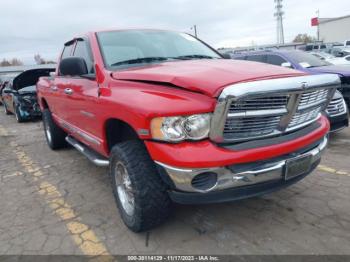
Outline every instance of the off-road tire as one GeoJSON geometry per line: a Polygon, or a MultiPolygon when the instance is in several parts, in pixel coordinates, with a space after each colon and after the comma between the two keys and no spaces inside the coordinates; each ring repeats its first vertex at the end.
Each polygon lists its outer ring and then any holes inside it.
{"type": "Polygon", "coordinates": [[[17,122],[20,123],[24,122],[26,119],[22,117],[19,110],[19,106],[15,104],[14,105],[14,112],[17,122]]]}
{"type": "Polygon", "coordinates": [[[52,150],[55,150],[66,147],[67,145],[65,138],[67,135],[54,121],[50,112],[49,109],[44,109],[42,115],[44,130],[47,143],[52,150]],[[50,133],[50,138],[48,133],[48,132],[50,133]]]}
{"type": "Polygon", "coordinates": [[[122,142],[112,148],[110,156],[110,176],[114,195],[121,218],[129,229],[135,232],[140,232],[145,231],[157,226],[167,219],[171,213],[172,207],[172,203],[167,192],[168,187],[161,179],[154,163],[151,159],[147,151],[143,142],[138,140],[132,140],[128,141],[122,142]],[[119,198],[116,183],[116,163],[121,162],[125,167],[128,173],[130,179],[132,191],[134,196],[134,211],[131,216],[127,214],[119,198]]]}

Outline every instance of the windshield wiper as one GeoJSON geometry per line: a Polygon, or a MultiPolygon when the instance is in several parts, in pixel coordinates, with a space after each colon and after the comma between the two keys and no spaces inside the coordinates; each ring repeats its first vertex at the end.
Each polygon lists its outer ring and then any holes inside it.
{"type": "Polygon", "coordinates": [[[188,55],[178,56],[174,58],[181,59],[212,59],[216,58],[211,56],[205,55],[199,55],[193,54],[195,55],[188,55]]]}
{"type": "Polygon", "coordinates": [[[170,59],[171,58],[163,57],[142,57],[144,58],[139,58],[127,60],[122,61],[111,64],[111,66],[115,66],[127,64],[133,64],[144,63],[148,63],[156,61],[165,61],[170,59]]]}

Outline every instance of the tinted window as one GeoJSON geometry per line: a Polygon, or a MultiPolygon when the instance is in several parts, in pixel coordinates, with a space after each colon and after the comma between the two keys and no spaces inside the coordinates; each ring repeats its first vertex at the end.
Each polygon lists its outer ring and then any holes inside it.
{"type": "Polygon", "coordinates": [[[287,55],[301,66],[305,68],[318,67],[324,66],[331,65],[329,62],[322,60],[317,57],[314,56],[314,55],[301,51],[289,51],[287,55]]]}
{"type": "Polygon", "coordinates": [[[239,60],[246,60],[247,57],[245,56],[240,56],[238,57],[234,57],[234,59],[239,60]]]}
{"type": "Polygon", "coordinates": [[[89,50],[86,42],[84,41],[77,41],[73,56],[76,57],[80,57],[84,59],[87,65],[87,66],[89,73],[93,73],[93,64],[89,50]]]}
{"type": "Polygon", "coordinates": [[[61,59],[63,59],[71,56],[72,49],[73,47],[73,43],[69,45],[67,45],[65,46],[63,52],[62,51],[62,55],[61,59]]]}
{"type": "Polygon", "coordinates": [[[269,64],[281,66],[283,62],[284,63],[287,62],[286,60],[281,57],[277,55],[268,55],[267,58],[267,63],[269,64]]]}
{"type": "Polygon", "coordinates": [[[247,56],[247,60],[252,61],[265,63],[266,61],[266,55],[250,55],[252,56],[247,56]]]}
{"type": "Polygon", "coordinates": [[[188,59],[221,58],[217,53],[195,38],[187,34],[168,31],[146,30],[128,30],[124,31],[120,31],[102,32],[98,33],[98,38],[101,49],[106,65],[112,67],[116,67],[139,66],[140,64],[153,63],[160,63],[164,61],[175,59],[188,59]],[[158,58],[154,60],[140,60],[144,58],[158,58]],[[131,60],[138,60],[133,63],[127,63],[131,60]]]}
{"type": "Polygon", "coordinates": [[[305,51],[311,51],[313,47],[309,45],[305,47],[305,51]]]}
{"type": "Polygon", "coordinates": [[[344,45],[350,45],[350,41],[346,41],[346,44],[344,45]]]}

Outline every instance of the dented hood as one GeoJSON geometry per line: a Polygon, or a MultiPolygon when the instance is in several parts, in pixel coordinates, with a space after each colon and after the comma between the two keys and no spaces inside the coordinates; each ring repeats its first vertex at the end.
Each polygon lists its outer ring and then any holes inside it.
{"type": "Polygon", "coordinates": [[[265,79],[299,76],[306,74],[301,72],[277,66],[260,63],[235,60],[218,59],[212,60],[206,59],[204,60],[197,60],[175,61],[162,63],[118,71],[112,73],[113,78],[119,80],[123,80],[160,83],[163,84],[169,84],[189,90],[202,93],[213,97],[217,97],[224,87],[235,83],[265,79]]]}

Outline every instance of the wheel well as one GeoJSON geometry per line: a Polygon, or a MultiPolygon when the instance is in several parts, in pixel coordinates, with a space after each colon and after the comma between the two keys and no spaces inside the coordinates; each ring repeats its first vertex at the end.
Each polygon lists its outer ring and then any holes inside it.
{"type": "Polygon", "coordinates": [[[49,108],[47,103],[45,99],[43,97],[42,101],[42,105],[44,109],[48,109],[49,108]]]}
{"type": "Polygon", "coordinates": [[[110,152],[112,148],[115,144],[125,141],[131,140],[135,140],[140,139],[135,131],[130,125],[123,121],[116,119],[111,119],[107,121],[105,126],[108,149],[110,152]]]}

